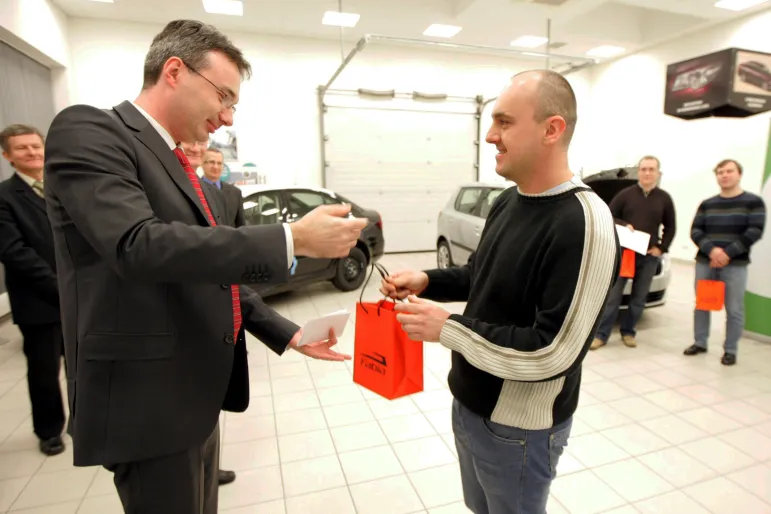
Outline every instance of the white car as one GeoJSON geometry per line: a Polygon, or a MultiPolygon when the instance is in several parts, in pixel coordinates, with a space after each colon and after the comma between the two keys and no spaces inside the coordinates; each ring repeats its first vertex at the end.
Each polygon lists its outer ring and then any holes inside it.
{"type": "MultiPolygon", "coordinates": [[[[472,252],[476,251],[487,216],[495,200],[510,185],[476,182],[463,185],[457,188],[438,217],[437,252],[437,264],[440,269],[466,263],[472,252]]],[[[616,169],[603,172],[582,179],[585,184],[593,188],[604,201],[609,204],[613,197],[624,188],[637,182],[637,167],[616,169]]],[[[671,266],[669,254],[664,254],[652,282],[646,301],[646,307],[664,306],[666,298],[666,291],[671,279],[671,266]]],[[[622,300],[621,309],[626,309],[631,295],[632,281],[627,281],[622,300]]]]}

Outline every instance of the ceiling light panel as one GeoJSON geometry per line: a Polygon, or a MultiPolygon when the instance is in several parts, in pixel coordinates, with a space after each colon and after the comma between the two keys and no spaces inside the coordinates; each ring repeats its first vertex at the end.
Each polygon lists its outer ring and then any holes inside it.
{"type": "Polygon", "coordinates": [[[334,11],[326,11],[322,20],[322,24],[326,25],[344,27],[355,27],[360,18],[359,14],[334,11]]]}
{"type": "Polygon", "coordinates": [[[518,38],[510,42],[510,46],[529,48],[535,48],[543,45],[548,42],[548,38],[546,37],[529,35],[525,35],[518,38]]]}
{"type": "Polygon", "coordinates": [[[432,37],[436,37],[449,38],[453,37],[459,33],[463,29],[460,27],[451,25],[435,24],[431,24],[423,33],[424,35],[432,37]]]}
{"type": "Polygon", "coordinates": [[[203,0],[203,7],[206,12],[212,14],[219,14],[237,16],[243,16],[243,2],[240,0],[203,0]]]}
{"type": "Polygon", "coordinates": [[[760,5],[764,3],[768,2],[768,0],[720,0],[715,3],[715,7],[735,11],[739,11],[743,10],[760,5]]]}

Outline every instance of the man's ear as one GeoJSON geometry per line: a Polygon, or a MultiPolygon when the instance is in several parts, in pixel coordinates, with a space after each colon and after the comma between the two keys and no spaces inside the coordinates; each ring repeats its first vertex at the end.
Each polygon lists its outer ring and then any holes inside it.
{"type": "Polygon", "coordinates": [[[566,121],[560,116],[552,116],[547,120],[546,133],[545,131],[544,142],[547,144],[554,144],[560,140],[566,129],[566,121]]]}

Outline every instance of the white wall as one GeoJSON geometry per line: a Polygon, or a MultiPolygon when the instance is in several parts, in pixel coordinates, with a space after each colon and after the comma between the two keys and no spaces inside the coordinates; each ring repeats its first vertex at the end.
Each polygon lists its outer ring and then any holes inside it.
{"type": "Polygon", "coordinates": [[[769,112],[744,119],[710,119],[683,121],[663,115],[666,69],[669,64],[730,47],[771,52],[771,11],[767,11],[682,38],[614,62],[592,68],[593,83],[584,120],[586,137],[582,139],[580,153],[587,172],[635,164],[644,154],[654,154],[662,160],[662,187],[674,197],[677,213],[677,233],[670,252],[674,258],[692,259],[696,248],[690,240],[690,225],[698,204],[707,197],[716,194],[717,188],[712,171],[716,163],[725,158],[737,158],[745,167],[744,188],[759,193],[769,130],[769,112]]]}
{"type": "Polygon", "coordinates": [[[57,110],[69,105],[69,88],[67,69],[69,62],[68,19],[65,13],[49,0],[0,0],[0,40],[19,50],[44,65],[52,69],[52,79],[54,90],[54,105],[57,110]]]}
{"type": "MultiPolygon", "coordinates": [[[[316,88],[327,81],[341,61],[338,42],[239,34],[229,34],[235,43],[243,50],[253,66],[254,76],[242,85],[241,98],[235,122],[238,134],[240,160],[255,162],[260,169],[267,172],[271,182],[317,185],[321,182],[316,88]]],[[[403,92],[421,91],[473,96],[481,94],[491,97],[496,95],[510,75],[523,69],[542,66],[541,60],[521,61],[513,58],[493,57],[477,54],[451,53],[407,47],[386,47],[376,44],[365,48],[332,86],[336,88],[396,89],[403,92]]],[[[70,22],[70,44],[73,73],[71,99],[73,103],[87,103],[103,107],[111,106],[125,99],[134,99],[140,89],[143,59],[152,38],[162,27],[151,25],[98,21],[73,18],[70,22]]],[[[345,51],[350,49],[354,41],[349,41],[345,51]]]]}

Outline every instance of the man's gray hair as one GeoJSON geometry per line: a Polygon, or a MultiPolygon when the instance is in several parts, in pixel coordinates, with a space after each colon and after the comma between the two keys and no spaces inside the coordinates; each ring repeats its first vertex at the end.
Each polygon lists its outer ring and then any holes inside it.
{"type": "Polygon", "coordinates": [[[176,20],[168,23],[165,27],[153,40],[146,56],[144,66],[144,78],[143,89],[150,88],[158,82],[164,65],[172,57],[177,57],[182,60],[185,65],[196,71],[200,71],[208,67],[208,53],[213,52],[219,52],[223,54],[233,63],[237,66],[242,79],[251,77],[251,66],[238,48],[234,46],[228,38],[213,26],[194,20],[176,20]]]}
{"type": "Polygon", "coordinates": [[[24,135],[31,135],[35,134],[39,136],[44,143],[44,137],[40,130],[33,126],[24,124],[13,124],[8,126],[0,132],[0,147],[4,152],[8,152],[10,149],[9,143],[11,138],[24,135]]]}

